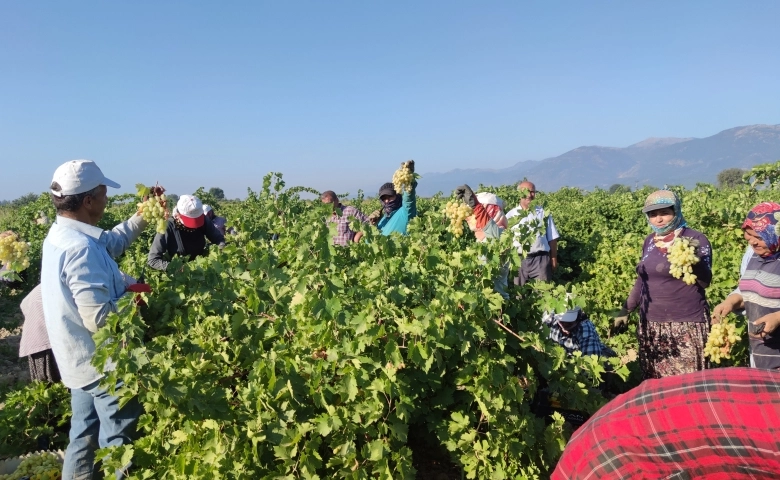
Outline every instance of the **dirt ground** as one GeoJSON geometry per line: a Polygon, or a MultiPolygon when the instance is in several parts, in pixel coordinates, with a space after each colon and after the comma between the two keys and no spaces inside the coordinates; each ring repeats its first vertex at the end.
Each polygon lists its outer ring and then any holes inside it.
{"type": "Polygon", "coordinates": [[[29,381],[29,370],[27,358],[19,358],[18,356],[23,320],[19,305],[24,295],[22,291],[10,289],[6,286],[0,286],[0,387],[13,385],[21,381],[25,382],[29,381]]]}

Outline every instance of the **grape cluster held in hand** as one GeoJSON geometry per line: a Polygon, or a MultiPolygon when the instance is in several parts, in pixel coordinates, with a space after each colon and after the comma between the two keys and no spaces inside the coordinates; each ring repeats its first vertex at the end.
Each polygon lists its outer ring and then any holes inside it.
{"type": "Polygon", "coordinates": [[[723,358],[730,359],[730,354],[731,348],[739,339],[736,333],[736,328],[734,324],[723,319],[720,323],[713,324],[710,331],[707,342],[705,346],[704,355],[710,357],[710,360],[718,365],[723,358]]]}
{"type": "Polygon", "coordinates": [[[149,195],[146,199],[138,203],[138,212],[145,221],[156,224],[156,232],[160,234],[164,234],[166,230],[166,224],[168,216],[167,203],[163,188],[158,186],[148,188],[140,184],[136,186],[138,190],[138,194],[143,197],[149,195]]]}
{"type": "Polygon", "coordinates": [[[447,202],[445,209],[445,216],[450,219],[450,224],[447,229],[456,236],[458,237],[462,236],[464,229],[464,221],[473,213],[472,209],[468,205],[461,201],[455,200],[447,202]]]}
{"type": "Polygon", "coordinates": [[[407,166],[407,162],[404,162],[399,169],[394,172],[392,180],[393,185],[396,192],[401,193],[404,191],[411,192],[411,186],[414,179],[414,175],[407,166]]]}
{"type": "Polygon", "coordinates": [[[701,261],[696,255],[696,245],[689,238],[681,237],[676,239],[669,250],[667,257],[671,265],[670,269],[670,273],[674,278],[681,279],[688,285],[693,285],[696,281],[696,275],[692,273],[692,266],[701,261]]]}

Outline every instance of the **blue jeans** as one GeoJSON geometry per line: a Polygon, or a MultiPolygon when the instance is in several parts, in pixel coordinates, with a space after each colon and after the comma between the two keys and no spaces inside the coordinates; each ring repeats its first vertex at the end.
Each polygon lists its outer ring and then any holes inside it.
{"type": "MultiPolygon", "coordinates": [[[[70,442],[66,450],[62,474],[62,480],[92,480],[95,470],[95,451],[100,448],[131,443],[141,411],[140,405],[135,398],[120,410],[118,397],[112,396],[104,389],[99,387],[99,380],[79,389],[71,389],[72,416],[69,437],[70,442]]],[[[117,480],[124,478],[124,471],[117,470],[117,480]]]]}

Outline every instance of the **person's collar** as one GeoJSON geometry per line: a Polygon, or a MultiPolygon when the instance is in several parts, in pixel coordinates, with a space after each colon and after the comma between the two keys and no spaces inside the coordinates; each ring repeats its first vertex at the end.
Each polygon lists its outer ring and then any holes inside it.
{"type": "Polygon", "coordinates": [[[99,240],[104,230],[98,227],[90,225],[81,221],[58,215],[56,221],[61,226],[72,229],[94,238],[94,239],[99,240]]]}

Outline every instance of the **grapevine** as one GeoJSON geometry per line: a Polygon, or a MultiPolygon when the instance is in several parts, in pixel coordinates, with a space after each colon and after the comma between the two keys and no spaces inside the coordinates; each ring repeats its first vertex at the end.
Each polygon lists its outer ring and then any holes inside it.
{"type": "Polygon", "coordinates": [[[697,245],[688,238],[681,237],[676,239],[669,250],[667,257],[670,263],[670,274],[675,278],[683,280],[687,285],[693,285],[697,279],[696,275],[692,273],[692,266],[701,260],[696,256],[695,251],[697,245]]]}
{"type": "Polygon", "coordinates": [[[141,184],[137,184],[138,195],[142,197],[147,196],[146,200],[143,200],[137,204],[139,213],[141,214],[144,220],[150,223],[154,222],[156,225],[156,232],[163,235],[166,231],[168,214],[166,197],[163,188],[158,186],[148,188],[141,184]]]}
{"type": "Polygon", "coordinates": [[[739,339],[736,333],[736,327],[734,323],[728,321],[724,318],[720,323],[713,324],[710,331],[707,342],[705,346],[704,355],[709,357],[715,364],[720,364],[721,359],[731,359],[730,351],[732,347],[739,339]]]}
{"type": "Polygon", "coordinates": [[[19,480],[23,478],[29,478],[29,480],[57,480],[61,479],[61,465],[58,457],[54,453],[48,452],[41,452],[25,457],[14,472],[9,474],[0,475],[0,480],[19,480]]]}
{"type": "Polygon", "coordinates": [[[464,221],[472,214],[472,209],[462,201],[453,200],[448,202],[445,208],[445,216],[450,219],[450,224],[447,229],[456,236],[458,237],[462,236],[464,230],[463,225],[464,221]]]}
{"type": "Polygon", "coordinates": [[[10,270],[16,272],[20,272],[29,267],[30,263],[28,255],[29,245],[25,242],[21,241],[17,235],[13,231],[8,231],[0,234],[0,262],[10,270]]]}
{"type": "Polygon", "coordinates": [[[400,168],[394,172],[392,180],[393,185],[396,192],[401,193],[405,190],[407,192],[411,192],[411,186],[414,179],[414,175],[409,169],[407,165],[408,162],[403,162],[400,168]]]}

